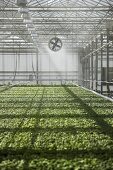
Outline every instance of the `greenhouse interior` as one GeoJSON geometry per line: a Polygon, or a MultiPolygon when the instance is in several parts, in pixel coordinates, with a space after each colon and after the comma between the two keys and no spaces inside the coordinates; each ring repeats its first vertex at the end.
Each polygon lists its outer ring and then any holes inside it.
{"type": "Polygon", "coordinates": [[[0,0],[0,170],[113,170],[113,0],[0,0]]]}

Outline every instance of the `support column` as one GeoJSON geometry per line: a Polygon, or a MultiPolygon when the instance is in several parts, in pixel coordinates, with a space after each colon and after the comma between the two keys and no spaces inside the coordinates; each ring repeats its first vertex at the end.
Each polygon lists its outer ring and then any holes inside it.
{"type": "MultiPolygon", "coordinates": [[[[93,55],[94,55],[92,52],[91,56],[91,88],[93,91],[93,69],[94,71],[93,66],[93,55]]],[[[92,51],[93,53],[93,51],[94,47],[93,49],[94,43],[92,40],[92,51]]]]}
{"type": "MultiPolygon", "coordinates": [[[[86,71],[85,78],[86,84],[85,85],[87,88],[88,82],[88,59],[86,57],[85,62],[85,67],[86,71]]],[[[86,47],[86,55],[88,55],[88,47],[86,47]]]]}
{"type": "MultiPolygon", "coordinates": [[[[82,63],[82,84],[84,88],[85,85],[85,60],[83,60],[82,63]]],[[[85,55],[85,49],[83,49],[83,58],[85,55]]]]}
{"type": "MultiPolygon", "coordinates": [[[[107,78],[106,76],[107,80],[106,79],[107,82],[107,92],[109,97],[110,93],[109,82],[108,84],[109,80],[109,44],[107,46],[107,68],[106,72],[107,78]]],[[[107,29],[107,43],[109,43],[109,33],[109,29],[107,29]]]]}
{"type": "MultiPolygon", "coordinates": [[[[85,62],[85,87],[87,87],[87,59],[86,57],[84,64],[85,62]]],[[[87,46],[85,50],[85,55],[87,55],[87,46]]]]}
{"type": "MultiPolygon", "coordinates": [[[[96,76],[96,91],[98,91],[98,52],[96,51],[96,60],[95,67],[96,67],[95,70],[96,74],[95,72],[96,76]]],[[[96,49],[97,51],[98,47],[98,39],[96,37],[96,49]]]]}
{"type": "Polygon", "coordinates": [[[88,87],[88,59],[86,59],[86,87],[88,87]]]}
{"type": "MultiPolygon", "coordinates": [[[[100,68],[101,66],[101,94],[103,94],[103,88],[102,75],[103,62],[103,48],[101,48],[101,64],[100,68]]],[[[101,47],[103,46],[103,34],[101,34],[101,47]]]]}
{"type": "Polygon", "coordinates": [[[84,68],[84,60],[82,63],[82,82],[83,88],[85,84],[84,83],[84,77],[85,79],[84,73],[85,69],[84,68]]]}
{"type": "MultiPolygon", "coordinates": [[[[88,87],[90,90],[90,55],[88,58],[88,87]]],[[[88,54],[90,54],[90,45],[89,43],[88,50],[88,54]]]]}
{"type": "Polygon", "coordinates": [[[38,70],[39,72],[38,65],[38,49],[36,52],[36,84],[38,84],[38,77],[39,79],[38,74],[38,70]]]}
{"type": "Polygon", "coordinates": [[[2,78],[2,82],[4,85],[5,81],[5,77],[4,74],[5,76],[4,70],[5,72],[5,60],[4,62],[5,56],[3,51],[2,53],[2,69],[3,73],[2,78]]]}

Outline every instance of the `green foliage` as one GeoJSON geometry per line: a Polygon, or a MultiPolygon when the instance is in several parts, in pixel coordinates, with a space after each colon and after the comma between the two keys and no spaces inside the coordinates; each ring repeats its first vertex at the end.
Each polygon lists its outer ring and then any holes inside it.
{"type": "Polygon", "coordinates": [[[113,103],[102,98],[97,96],[94,94],[78,87],[66,87],[68,86],[60,87],[51,87],[25,86],[27,87],[21,86],[23,87],[13,87],[6,90],[0,91],[0,161],[1,159],[0,168],[2,170],[64,170],[112,170],[113,168],[113,103]]]}

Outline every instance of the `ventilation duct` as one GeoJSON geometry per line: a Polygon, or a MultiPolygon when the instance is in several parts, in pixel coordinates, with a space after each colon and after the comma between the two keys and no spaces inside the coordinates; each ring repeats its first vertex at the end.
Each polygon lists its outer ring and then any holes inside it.
{"type": "Polygon", "coordinates": [[[106,29],[108,29],[112,31],[113,31],[113,20],[107,20],[106,23],[106,29]]]}
{"type": "Polygon", "coordinates": [[[23,8],[26,7],[27,3],[27,0],[17,0],[17,4],[18,6],[23,8]]]}

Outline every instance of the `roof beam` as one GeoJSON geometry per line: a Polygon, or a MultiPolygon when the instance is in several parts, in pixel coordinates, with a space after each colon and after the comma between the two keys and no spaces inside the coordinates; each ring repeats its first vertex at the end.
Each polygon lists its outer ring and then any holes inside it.
{"type": "MultiPolygon", "coordinates": [[[[31,6],[29,7],[28,5],[29,11],[34,12],[57,12],[55,11],[60,12],[74,12],[79,11],[77,12],[85,11],[83,12],[88,11],[89,11],[89,12],[93,10],[93,12],[96,11],[100,12],[103,11],[104,11],[104,12],[109,10],[112,11],[113,11],[113,8],[111,8],[108,6],[95,6],[97,7],[93,6],[82,6],[76,7],[78,6],[74,7],[31,7],[31,6]]],[[[18,11],[18,8],[13,7],[12,9],[12,7],[10,8],[11,7],[7,7],[3,9],[0,9],[0,11],[18,11]]]]}

